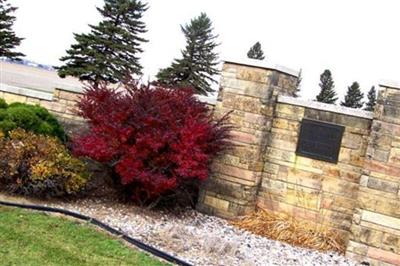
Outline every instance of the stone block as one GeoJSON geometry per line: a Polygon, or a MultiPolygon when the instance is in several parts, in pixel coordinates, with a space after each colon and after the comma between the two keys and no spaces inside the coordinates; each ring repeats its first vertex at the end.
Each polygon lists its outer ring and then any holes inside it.
{"type": "Polygon", "coordinates": [[[277,164],[272,163],[267,161],[266,163],[265,161],[264,168],[264,173],[266,173],[277,174],[279,171],[279,165],[277,164]]]}
{"type": "Polygon", "coordinates": [[[370,178],[366,175],[362,175],[360,181],[360,186],[362,186],[367,187],[368,183],[368,180],[370,178]]]}
{"type": "Polygon", "coordinates": [[[229,201],[228,201],[221,199],[217,198],[207,195],[206,195],[204,199],[204,204],[205,204],[214,208],[222,210],[227,211],[229,207],[229,201]]]}
{"type": "Polygon", "coordinates": [[[78,93],[65,91],[56,89],[57,92],[57,90],[59,91],[58,96],[59,99],[62,99],[70,101],[77,101],[81,98],[79,97],[83,94],[78,93]]]}
{"type": "Polygon", "coordinates": [[[397,164],[400,165],[400,149],[398,148],[393,148],[390,150],[389,159],[389,163],[397,164]]]}
{"type": "Polygon", "coordinates": [[[275,128],[280,129],[284,129],[293,132],[293,131],[298,132],[299,132],[300,127],[300,123],[296,121],[289,120],[280,118],[275,118],[272,123],[272,127],[275,128]]]}
{"type": "Polygon", "coordinates": [[[220,173],[226,175],[231,176],[250,181],[255,181],[260,179],[261,177],[261,173],[259,173],[252,171],[238,168],[233,166],[225,165],[217,163],[213,163],[212,170],[216,173],[220,173]]]}
{"type": "Polygon", "coordinates": [[[244,204],[251,201],[254,201],[256,192],[256,187],[252,184],[240,183],[234,182],[237,180],[233,180],[229,176],[219,175],[215,177],[211,178],[206,182],[205,187],[208,192],[212,192],[219,195],[226,197],[230,197],[240,201],[240,202],[244,204]]]}
{"type": "Polygon", "coordinates": [[[345,196],[340,196],[328,193],[322,193],[320,206],[322,209],[326,209],[346,214],[351,215],[353,215],[355,207],[357,206],[357,202],[356,199],[352,199],[345,196]]]}
{"type": "Polygon", "coordinates": [[[342,238],[347,239],[348,239],[348,234],[352,221],[352,215],[336,211],[329,210],[325,209],[320,209],[319,212],[318,223],[326,225],[342,231],[342,238]]]}
{"type": "Polygon", "coordinates": [[[299,207],[306,208],[306,209],[319,210],[321,195],[319,191],[303,187],[298,186],[292,187],[289,186],[285,195],[284,199],[286,203],[299,207]]]}
{"type": "Polygon", "coordinates": [[[397,180],[397,177],[400,176],[400,167],[399,167],[395,165],[390,165],[387,163],[382,162],[373,160],[368,160],[364,165],[365,169],[370,171],[373,173],[379,173],[383,175],[388,177],[386,178],[383,177],[382,179],[386,179],[390,177],[396,177],[395,180],[397,180]]]}
{"type": "Polygon", "coordinates": [[[228,210],[229,213],[231,213],[235,214],[235,217],[243,216],[247,214],[251,213],[255,211],[255,204],[253,203],[249,205],[242,205],[234,203],[230,203],[228,210]]]}
{"type": "Polygon", "coordinates": [[[25,103],[27,101],[27,97],[25,96],[19,95],[8,93],[4,93],[2,98],[6,101],[6,103],[10,104],[11,103],[18,102],[25,103]]]}
{"type": "Polygon", "coordinates": [[[27,97],[26,103],[34,105],[36,105],[40,104],[40,99],[35,98],[27,97]]]}
{"type": "Polygon", "coordinates": [[[370,177],[368,180],[367,188],[368,187],[372,189],[373,189],[390,193],[397,193],[399,189],[399,184],[397,183],[387,181],[370,177]]]}
{"type": "Polygon", "coordinates": [[[385,198],[381,196],[374,195],[370,193],[366,193],[360,190],[358,198],[358,203],[361,208],[371,211],[380,213],[386,215],[398,218],[400,218],[400,202],[399,200],[394,198],[394,199],[385,198]]]}
{"type": "Polygon", "coordinates": [[[370,247],[368,250],[367,256],[373,259],[384,262],[389,263],[393,265],[400,265],[400,255],[387,251],[381,249],[370,247]]]}
{"type": "Polygon", "coordinates": [[[257,114],[262,114],[262,113],[264,109],[265,108],[261,102],[261,100],[257,98],[238,95],[226,92],[224,92],[224,98],[222,104],[224,108],[225,108],[242,111],[257,114]]]}
{"type": "Polygon", "coordinates": [[[400,236],[392,235],[393,234],[384,233],[383,235],[382,244],[383,244],[382,248],[383,248],[386,250],[399,254],[400,252],[400,236]]]}
{"type": "Polygon", "coordinates": [[[368,250],[368,246],[364,244],[363,244],[353,241],[350,240],[347,247],[346,254],[346,256],[348,252],[351,252],[356,254],[365,256],[366,255],[368,250]]]}
{"type": "Polygon", "coordinates": [[[351,198],[355,198],[357,197],[358,189],[358,184],[353,183],[336,178],[328,177],[324,177],[323,181],[322,182],[322,189],[324,192],[328,192],[334,194],[351,198]]]}
{"type": "Polygon", "coordinates": [[[359,241],[368,245],[371,246],[379,248],[381,247],[383,236],[383,232],[361,227],[360,230],[358,238],[357,236],[358,241],[359,241]]]}
{"type": "Polygon", "coordinates": [[[318,190],[322,188],[322,182],[321,182],[323,178],[321,175],[306,171],[294,168],[290,168],[286,177],[286,181],[293,184],[309,188],[316,189],[318,190]]]}
{"type": "Polygon", "coordinates": [[[369,222],[374,223],[391,228],[396,230],[400,230],[400,218],[397,218],[377,213],[365,210],[363,210],[362,213],[362,220],[369,222]]]}
{"type": "Polygon", "coordinates": [[[296,156],[296,154],[295,153],[290,151],[286,151],[278,149],[272,147],[268,147],[266,153],[266,157],[268,158],[272,158],[288,162],[295,162],[296,156]]]}
{"type": "Polygon", "coordinates": [[[389,157],[389,153],[391,152],[387,151],[378,149],[375,149],[371,159],[375,160],[379,162],[388,162],[389,157]]]}
{"type": "Polygon", "coordinates": [[[282,103],[278,103],[276,107],[276,112],[278,113],[292,115],[303,115],[305,110],[305,108],[303,107],[292,105],[282,103]]]}
{"type": "Polygon", "coordinates": [[[342,139],[342,144],[341,142],[342,147],[353,149],[361,149],[362,143],[363,145],[364,140],[362,135],[350,133],[345,131],[345,132],[342,139]]]}
{"type": "Polygon", "coordinates": [[[286,151],[293,152],[293,153],[296,151],[297,147],[297,143],[295,142],[279,139],[280,138],[273,134],[270,134],[268,140],[269,138],[268,145],[271,147],[279,149],[286,151]]]}
{"type": "Polygon", "coordinates": [[[286,194],[287,190],[287,184],[288,183],[277,180],[269,179],[262,179],[262,181],[261,186],[267,189],[266,191],[272,192],[273,193],[282,195],[286,194]]]}

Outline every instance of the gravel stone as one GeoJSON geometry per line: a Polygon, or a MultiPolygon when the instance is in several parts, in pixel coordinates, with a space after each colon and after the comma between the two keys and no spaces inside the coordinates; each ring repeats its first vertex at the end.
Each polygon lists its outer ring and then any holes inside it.
{"type": "Polygon", "coordinates": [[[268,239],[237,228],[229,224],[226,220],[203,214],[191,209],[185,210],[179,214],[160,211],[150,211],[133,205],[116,203],[103,200],[81,200],[74,202],[60,202],[49,204],[54,207],[60,207],[96,218],[143,242],[195,265],[223,266],[227,265],[238,266],[248,266],[283,265],[287,266],[296,265],[359,265],[357,262],[336,253],[326,253],[292,246],[288,244],[268,239]]]}

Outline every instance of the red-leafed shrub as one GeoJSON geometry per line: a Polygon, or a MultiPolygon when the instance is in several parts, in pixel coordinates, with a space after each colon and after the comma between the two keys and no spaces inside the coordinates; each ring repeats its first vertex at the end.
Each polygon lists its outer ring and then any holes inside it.
{"type": "Polygon", "coordinates": [[[228,146],[228,138],[230,127],[226,122],[226,117],[214,122],[211,113],[205,104],[197,100],[190,90],[180,89],[170,89],[140,85],[132,81],[119,90],[110,89],[105,85],[98,85],[88,88],[78,104],[81,116],[89,120],[89,134],[75,138],[73,148],[76,155],[88,157],[107,164],[111,166],[120,179],[121,184],[127,187],[133,198],[140,201],[157,199],[162,195],[181,189],[184,185],[206,180],[209,174],[209,167],[213,158],[228,146]]]}

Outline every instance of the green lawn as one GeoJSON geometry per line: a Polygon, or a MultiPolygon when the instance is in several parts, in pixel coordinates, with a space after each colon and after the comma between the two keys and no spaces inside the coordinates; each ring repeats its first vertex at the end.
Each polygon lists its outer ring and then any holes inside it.
{"type": "Polygon", "coordinates": [[[118,265],[143,265],[147,266],[166,265],[142,252],[129,248],[120,241],[98,231],[92,226],[83,225],[77,222],[63,218],[56,217],[34,212],[10,208],[0,207],[0,265],[35,265],[39,266],[50,265],[99,265],[103,266],[118,265]]]}

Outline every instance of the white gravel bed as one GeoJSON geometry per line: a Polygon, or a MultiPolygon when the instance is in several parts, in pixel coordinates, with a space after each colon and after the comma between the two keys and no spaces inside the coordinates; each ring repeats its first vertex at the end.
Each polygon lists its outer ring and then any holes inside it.
{"type": "Polygon", "coordinates": [[[234,227],[225,220],[216,217],[208,216],[192,210],[188,210],[179,215],[157,211],[146,211],[134,206],[104,202],[97,200],[83,200],[72,203],[64,203],[50,204],[56,207],[60,207],[96,218],[110,225],[139,240],[195,265],[225,265],[229,266],[239,265],[243,266],[252,265],[343,265],[358,265],[355,261],[335,253],[324,253],[292,246],[287,244],[261,237],[234,227]]]}

